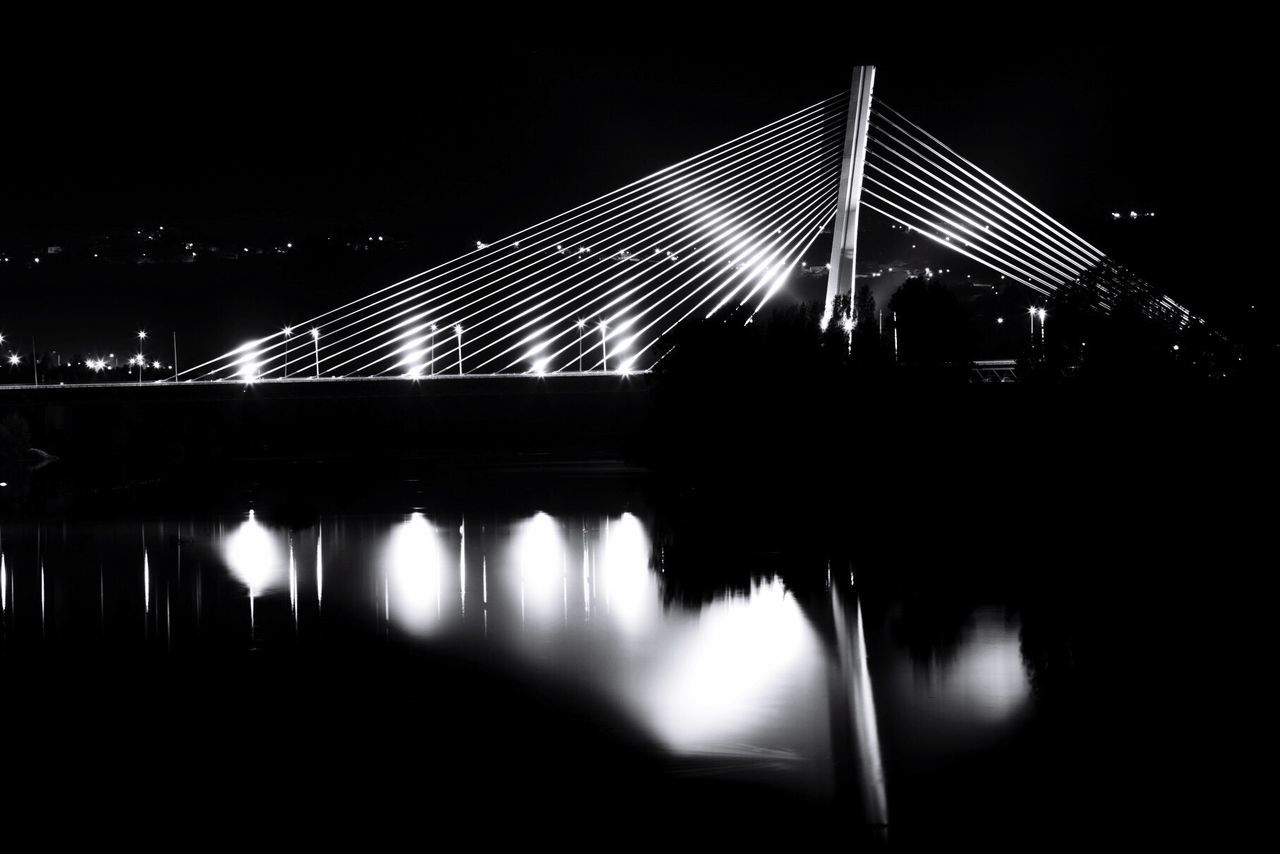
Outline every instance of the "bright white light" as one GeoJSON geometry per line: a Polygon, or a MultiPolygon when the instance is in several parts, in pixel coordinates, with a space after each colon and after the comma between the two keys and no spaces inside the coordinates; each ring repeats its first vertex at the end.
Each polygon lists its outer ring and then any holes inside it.
{"type": "Polygon", "coordinates": [[[584,329],[586,325],[585,321],[580,319],[576,321],[576,328],[580,330],[584,329]]]}
{"type": "Polygon", "coordinates": [[[545,375],[550,359],[546,357],[542,357],[533,361],[533,372],[539,376],[545,375]]]}
{"type": "Polygon", "coordinates": [[[254,598],[280,585],[286,578],[286,550],[282,542],[282,536],[267,529],[256,520],[255,515],[251,510],[248,518],[231,534],[224,538],[221,549],[223,558],[229,570],[248,589],[250,596],[254,598]]]}
{"type": "Polygon", "coordinates": [[[428,632],[437,626],[441,616],[441,588],[443,569],[442,551],[439,532],[421,514],[416,512],[394,529],[383,551],[382,559],[389,615],[406,631],[417,635],[428,632]]]}
{"type": "Polygon", "coordinates": [[[315,328],[311,328],[310,333],[311,337],[317,341],[320,336],[320,331],[315,328]]]}
{"type": "Polygon", "coordinates": [[[1019,633],[1015,627],[1007,625],[1000,617],[979,617],[979,622],[958,651],[952,664],[945,668],[942,676],[943,692],[950,702],[961,709],[988,720],[1000,720],[1015,712],[1030,696],[1030,684],[1021,656],[1019,633]]]}
{"type": "Polygon", "coordinates": [[[1047,311],[1042,308],[1038,310],[1038,316],[1039,320],[1043,323],[1047,316],[1047,311]]]}
{"type": "Polygon", "coordinates": [[[630,374],[634,368],[634,364],[636,360],[637,356],[630,356],[623,360],[617,371],[617,373],[624,375],[630,374]]]}
{"type": "Polygon", "coordinates": [[[798,694],[812,693],[810,684],[823,667],[819,644],[794,598],[777,579],[757,586],[745,597],[732,597],[709,604],[663,658],[655,679],[637,687],[637,700],[645,707],[653,730],[674,750],[682,752],[738,752],[744,744],[759,743],[759,731],[768,726],[786,704],[794,703],[798,694]]]}
{"type": "Polygon", "coordinates": [[[606,527],[599,570],[606,600],[607,612],[621,630],[633,638],[660,619],[660,597],[656,578],[650,568],[651,545],[643,525],[637,517],[630,513],[624,513],[619,519],[611,521],[606,527]]]}
{"type": "Polygon", "coordinates": [[[8,359],[8,361],[11,366],[15,366],[19,365],[21,361],[21,357],[15,353],[11,353],[8,359]]]}
{"type": "Polygon", "coordinates": [[[258,376],[261,365],[254,357],[247,357],[238,364],[237,375],[246,383],[251,383],[255,382],[258,376]]]}
{"type": "Polygon", "coordinates": [[[561,531],[555,520],[543,511],[519,524],[514,542],[514,562],[518,569],[513,580],[518,587],[515,592],[519,597],[523,614],[535,623],[550,624],[563,619],[566,557],[561,531]]]}
{"type": "Polygon", "coordinates": [[[237,362],[236,375],[246,383],[253,383],[258,377],[261,368],[260,353],[253,351],[259,342],[254,341],[241,346],[236,352],[244,353],[237,362]]]}
{"type": "Polygon", "coordinates": [[[139,331],[136,336],[141,340],[145,340],[147,337],[147,333],[144,331],[139,331]]]}
{"type": "Polygon", "coordinates": [[[456,336],[461,337],[464,331],[462,325],[458,324],[454,326],[454,332],[456,336]]]}
{"type": "Polygon", "coordinates": [[[290,326],[286,325],[282,330],[285,337],[291,337],[294,329],[290,326]]]}

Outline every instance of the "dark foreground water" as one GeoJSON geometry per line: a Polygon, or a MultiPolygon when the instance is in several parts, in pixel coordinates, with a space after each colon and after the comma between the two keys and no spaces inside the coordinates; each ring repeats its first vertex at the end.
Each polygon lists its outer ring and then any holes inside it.
{"type": "MultiPolygon", "coordinates": [[[[762,531],[721,526],[719,544],[680,553],[660,513],[612,495],[593,511],[334,513],[285,524],[255,514],[0,524],[0,747],[5,821],[74,837],[122,831],[180,844],[206,838],[348,841],[401,840],[613,846],[654,839],[876,845],[1015,847],[1091,839],[1132,842],[1221,822],[1234,829],[1251,807],[1223,793],[1241,782],[1231,766],[1243,746],[1265,755],[1271,744],[1251,735],[1258,715],[1256,608],[1207,601],[1183,566],[1144,564],[1132,537],[1120,551],[1104,532],[1084,530],[1069,551],[1068,586],[1035,591],[974,566],[1015,566],[1019,576],[1061,575],[1062,561],[984,520],[975,535],[924,548],[903,538],[871,567],[775,547],[747,572],[734,572],[742,546],[762,531]]],[[[928,532],[927,513],[911,529],[928,532]]]]}

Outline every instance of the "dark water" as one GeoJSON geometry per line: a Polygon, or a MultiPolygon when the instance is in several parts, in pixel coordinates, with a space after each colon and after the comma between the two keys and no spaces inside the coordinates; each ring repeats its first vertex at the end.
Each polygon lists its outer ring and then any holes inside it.
{"type": "MultiPolygon", "coordinates": [[[[658,515],[635,506],[591,513],[327,515],[288,528],[247,511],[236,516],[0,525],[0,679],[5,683],[1,738],[8,814],[52,826],[70,809],[94,827],[130,816],[159,833],[198,827],[235,835],[250,824],[306,837],[413,830],[443,840],[447,827],[477,840],[559,838],[575,845],[657,836],[894,843],[975,841],[991,847],[1070,834],[1088,837],[1116,802],[1107,777],[1133,770],[1115,730],[1130,726],[1119,694],[1103,722],[1065,687],[1081,680],[1073,665],[1090,654],[1070,628],[1053,619],[1027,624],[1028,607],[990,586],[956,605],[861,581],[847,564],[814,565],[777,553],[775,568],[690,595],[670,573],[658,515]]],[[[1196,709],[1196,667],[1188,663],[1178,692],[1196,709]]],[[[1196,644],[1193,613],[1181,642],[1196,644]]],[[[1163,745],[1175,753],[1188,749],[1181,737],[1163,745]]]]}
{"type": "MultiPolygon", "coordinates": [[[[840,811],[856,824],[883,829],[894,820],[894,778],[998,750],[1035,722],[1031,683],[1020,649],[1018,617],[997,604],[972,611],[947,654],[921,663],[893,636],[891,609],[868,610],[846,577],[826,578],[799,597],[779,575],[760,577],[694,605],[673,600],[645,516],[627,512],[591,515],[463,516],[335,516],[294,530],[245,516],[66,525],[6,524],[0,532],[3,609],[0,637],[4,668],[38,694],[6,705],[48,747],[28,759],[37,765],[60,754],[119,762],[114,738],[140,736],[137,759],[169,776],[186,777],[194,768],[155,751],[155,727],[130,717],[199,721],[241,738],[245,774],[276,776],[275,756],[290,756],[299,745],[279,745],[316,725],[321,753],[335,740],[323,730],[348,727],[353,706],[370,742],[393,764],[421,738],[470,747],[443,763],[442,774],[457,774],[456,763],[521,763],[529,762],[529,745],[494,756],[491,744],[545,738],[537,761],[601,762],[610,769],[600,784],[616,788],[635,782],[629,769],[699,790],[770,792],[790,808],[840,811]],[[503,708],[508,732],[491,739],[492,711],[473,717],[456,711],[478,701],[452,692],[470,691],[503,708]],[[407,700],[385,680],[438,681],[443,693],[407,700]],[[399,731],[405,702],[426,704],[425,730],[415,735],[399,731]],[[353,666],[374,683],[361,698],[346,693],[353,666]],[[567,708],[524,715],[543,691],[567,708]],[[263,679],[302,680],[285,692],[254,683],[263,679]],[[336,694],[309,683],[330,669],[336,694]],[[33,700],[41,716],[14,709],[33,700]],[[437,717],[441,702],[457,708],[437,717]]],[[[180,725],[167,734],[175,751],[204,738],[180,725]]]]}

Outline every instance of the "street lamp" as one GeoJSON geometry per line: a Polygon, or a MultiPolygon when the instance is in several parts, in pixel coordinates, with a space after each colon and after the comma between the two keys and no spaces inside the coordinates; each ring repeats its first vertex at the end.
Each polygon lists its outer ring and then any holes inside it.
{"type": "Polygon", "coordinates": [[[1038,309],[1038,317],[1040,321],[1041,337],[1041,344],[1043,349],[1045,341],[1045,321],[1047,316],[1047,312],[1044,308],[1038,309]]]}
{"type": "Polygon", "coordinates": [[[287,325],[283,329],[285,341],[284,376],[287,379],[289,375],[289,343],[293,330],[291,326],[287,325]]]}
{"type": "Polygon", "coordinates": [[[463,328],[459,323],[453,327],[458,340],[458,353],[459,363],[458,367],[460,376],[463,372],[462,349],[462,344],[463,328]]]}
{"type": "Polygon", "coordinates": [[[320,333],[318,328],[312,328],[310,332],[315,348],[315,375],[317,379],[320,375],[318,345],[320,333]]]}
{"type": "Polygon", "coordinates": [[[586,322],[579,318],[576,322],[576,327],[579,331],[579,356],[578,363],[579,373],[583,372],[583,341],[585,333],[586,322]]]}
{"type": "Polygon", "coordinates": [[[130,362],[137,364],[139,369],[139,376],[138,383],[141,384],[142,380],[141,376],[142,372],[142,368],[145,364],[145,358],[142,352],[143,344],[147,338],[147,334],[145,330],[138,330],[137,335],[139,346],[139,352],[135,358],[130,362]]]}
{"type": "Polygon", "coordinates": [[[608,354],[607,349],[607,323],[601,320],[598,325],[601,332],[602,340],[602,360],[603,370],[607,373],[607,358],[608,354]]]}
{"type": "Polygon", "coordinates": [[[433,322],[430,325],[430,371],[431,375],[435,375],[435,369],[434,365],[436,358],[434,352],[436,331],[437,332],[437,323],[433,322]]]}

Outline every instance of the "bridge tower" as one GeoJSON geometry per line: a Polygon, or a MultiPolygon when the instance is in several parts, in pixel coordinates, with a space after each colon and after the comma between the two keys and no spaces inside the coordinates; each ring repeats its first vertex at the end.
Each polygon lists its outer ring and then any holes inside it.
{"type": "Polygon", "coordinates": [[[837,294],[847,292],[852,295],[855,281],[855,269],[860,199],[862,190],[866,150],[866,144],[875,71],[875,66],[858,66],[854,71],[842,157],[838,202],[834,221],[831,256],[823,316],[821,322],[823,330],[827,327],[832,317],[834,300],[837,294]]]}

